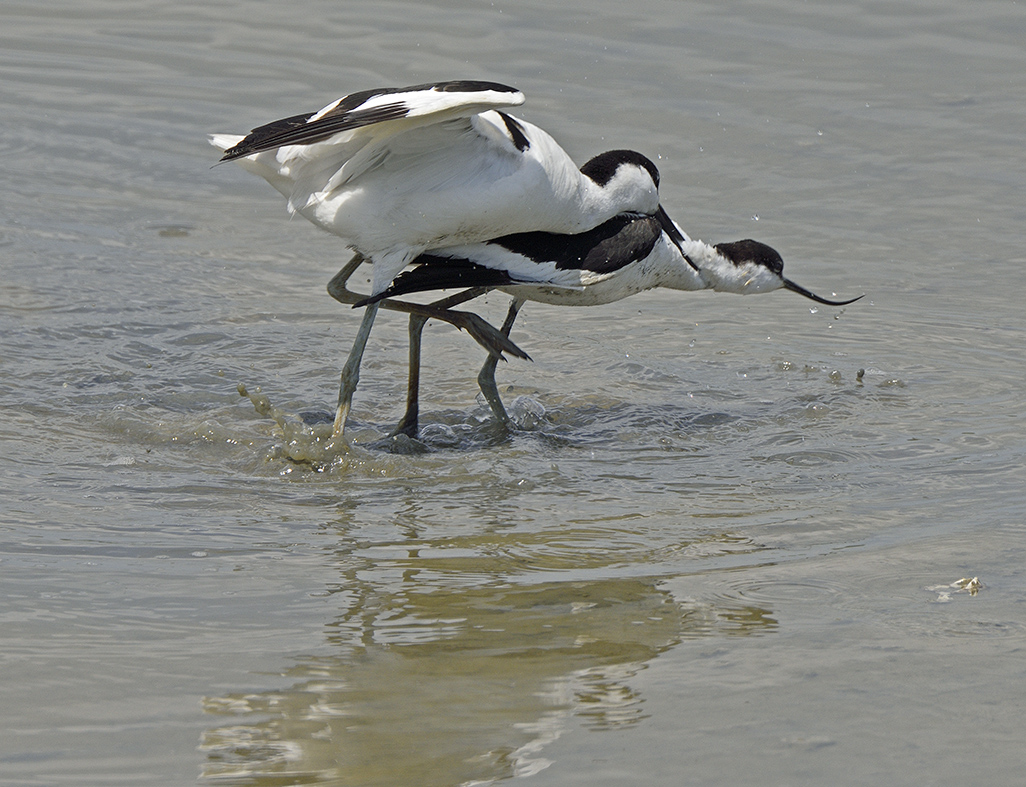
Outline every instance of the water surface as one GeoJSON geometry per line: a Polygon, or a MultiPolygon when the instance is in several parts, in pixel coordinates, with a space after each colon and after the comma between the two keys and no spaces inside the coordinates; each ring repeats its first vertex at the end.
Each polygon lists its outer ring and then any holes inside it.
{"type": "MultiPolygon", "coordinates": [[[[1022,774],[1024,459],[1022,249],[1026,179],[1026,12],[1017,4],[641,3],[184,3],[85,1],[5,5],[0,12],[0,148],[5,174],[0,227],[1,580],[3,584],[0,773],[2,784],[466,785],[524,778],[535,784],[1011,784],[1022,774]],[[781,250],[790,276],[823,295],[868,295],[848,308],[818,307],[784,291],[756,298],[657,291],[593,310],[526,306],[512,336],[534,359],[501,365],[497,378],[521,428],[499,433],[475,393],[480,350],[449,326],[428,325],[422,405],[426,451],[391,453],[375,446],[401,415],[406,356],[404,319],[384,313],[376,324],[354,407],[351,451],[325,453],[310,433],[327,416],[359,316],[328,298],[323,285],[349,257],[337,240],[286,214],[277,193],[238,168],[219,166],[205,138],[319,107],[346,91],[451,78],[487,78],[519,86],[529,98],[518,114],[552,132],[579,162],[606,148],[635,147],[659,163],[664,205],[696,237],[715,242],[753,236],[781,250]],[[264,395],[280,421],[236,392],[239,383],[264,395]],[[974,594],[950,584],[976,576],[984,585],[974,594]]],[[[499,321],[506,298],[492,294],[479,309],[499,321]]]]}

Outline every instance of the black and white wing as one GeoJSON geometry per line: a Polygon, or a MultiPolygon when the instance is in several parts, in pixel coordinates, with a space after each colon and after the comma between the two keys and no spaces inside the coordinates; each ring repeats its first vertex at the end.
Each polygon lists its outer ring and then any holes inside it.
{"type": "MultiPolygon", "coordinates": [[[[502,168],[529,147],[522,124],[500,111],[484,115],[495,119],[486,122],[480,114],[524,103],[524,95],[514,88],[492,82],[450,81],[409,87],[368,90],[343,97],[312,114],[291,116],[256,128],[245,137],[215,133],[209,141],[225,153],[220,161],[234,161],[265,179],[287,197],[290,213],[324,203],[348,184],[369,173],[377,172],[385,161],[392,159],[392,168],[403,171],[399,193],[424,188],[458,169],[462,171],[486,161],[502,168]]],[[[391,184],[382,181],[371,187],[382,203],[373,210],[386,211],[391,184]]],[[[334,218],[312,219],[323,226],[334,218]]]]}
{"type": "Polygon", "coordinates": [[[467,245],[420,255],[412,263],[413,267],[400,274],[385,291],[357,305],[411,293],[453,288],[531,285],[578,291],[599,279],[613,278],[650,255],[665,233],[657,217],[632,214],[622,214],[589,231],[573,235],[539,232],[510,234],[484,243],[467,245]]]}
{"type": "Polygon", "coordinates": [[[228,161],[291,145],[310,145],[325,141],[337,135],[391,121],[406,120],[405,128],[432,124],[458,117],[467,117],[487,110],[517,106],[524,102],[524,95],[516,89],[499,83],[463,80],[433,83],[399,88],[383,88],[362,91],[345,96],[314,113],[297,115],[272,122],[254,129],[245,137],[226,149],[221,161],[228,161]]]}

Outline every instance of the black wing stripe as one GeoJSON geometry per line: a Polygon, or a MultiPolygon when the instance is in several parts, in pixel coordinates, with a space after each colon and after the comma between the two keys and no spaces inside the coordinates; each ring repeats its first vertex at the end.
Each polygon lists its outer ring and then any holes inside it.
{"type": "Polygon", "coordinates": [[[553,262],[558,270],[585,270],[596,273],[611,273],[647,256],[651,252],[662,233],[662,229],[656,217],[622,214],[589,231],[575,235],[563,235],[541,232],[520,233],[506,236],[490,241],[536,262],[553,262]]]}
{"type": "Polygon", "coordinates": [[[515,283],[506,271],[490,269],[463,258],[447,258],[423,253],[413,261],[414,268],[405,271],[399,275],[385,291],[355,304],[356,307],[371,304],[386,298],[399,296],[412,293],[455,288],[484,287],[497,287],[515,283]]]}
{"type": "Polygon", "coordinates": [[[507,114],[500,111],[498,113],[503,121],[514,145],[521,153],[530,147],[530,142],[525,133],[523,126],[515,119],[507,114]]]}

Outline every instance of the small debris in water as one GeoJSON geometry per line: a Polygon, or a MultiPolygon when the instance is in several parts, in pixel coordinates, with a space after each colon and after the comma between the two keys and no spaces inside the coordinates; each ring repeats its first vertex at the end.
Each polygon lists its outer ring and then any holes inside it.
{"type": "Polygon", "coordinates": [[[965,577],[947,585],[929,586],[927,590],[938,593],[937,602],[950,602],[954,593],[966,592],[971,596],[976,596],[984,586],[978,577],[966,578],[965,577]]]}
{"type": "Polygon", "coordinates": [[[967,591],[972,595],[976,595],[983,586],[977,576],[972,578],[963,578],[954,583],[953,584],[967,591]]]}

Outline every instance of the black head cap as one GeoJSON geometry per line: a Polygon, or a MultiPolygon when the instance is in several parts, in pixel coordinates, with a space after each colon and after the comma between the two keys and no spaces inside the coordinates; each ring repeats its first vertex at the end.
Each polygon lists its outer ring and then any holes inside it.
{"type": "Polygon", "coordinates": [[[600,186],[606,185],[614,176],[618,168],[625,163],[641,167],[648,171],[655,185],[659,187],[660,177],[658,170],[653,162],[643,155],[635,151],[627,150],[614,150],[599,154],[581,166],[580,171],[600,186]]]}
{"type": "Polygon", "coordinates": [[[767,245],[751,239],[746,239],[738,241],[718,244],[713,248],[736,265],[742,265],[746,263],[752,263],[766,268],[775,274],[782,277],[783,261],[779,253],[767,245]]]}

